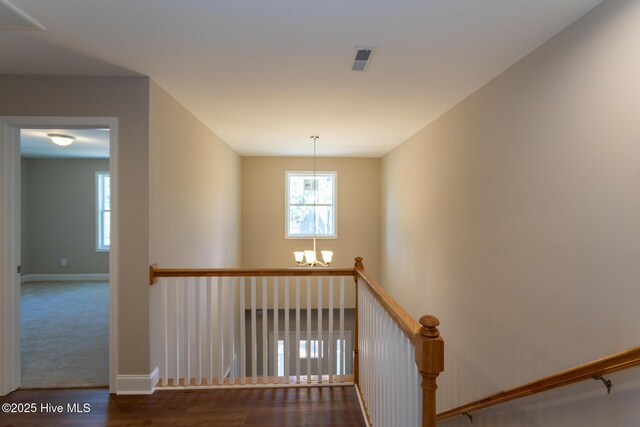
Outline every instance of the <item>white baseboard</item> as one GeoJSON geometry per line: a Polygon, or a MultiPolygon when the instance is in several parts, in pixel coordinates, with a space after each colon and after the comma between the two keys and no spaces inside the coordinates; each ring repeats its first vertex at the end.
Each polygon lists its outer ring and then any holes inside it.
{"type": "Polygon", "coordinates": [[[32,282],[51,282],[74,281],[109,281],[109,273],[100,273],[98,274],[30,274],[21,276],[20,279],[21,283],[32,282]]]}
{"type": "Polygon", "coordinates": [[[155,387],[159,379],[159,369],[156,367],[149,375],[118,375],[117,377],[116,394],[121,395],[144,395],[153,394],[155,387]]]}
{"type": "Polygon", "coordinates": [[[361,410],[363,418],[364,421],[367,427],[371,427],[367,413],[367,409],[365,404],[364,399],[357,384],[354,385],[357,396],[361,410]]]}

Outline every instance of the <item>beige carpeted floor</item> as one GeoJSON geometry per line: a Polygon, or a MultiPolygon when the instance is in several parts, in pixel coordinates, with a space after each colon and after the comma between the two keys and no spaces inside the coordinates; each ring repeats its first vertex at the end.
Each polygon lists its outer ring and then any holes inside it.
{"type": "Polygon", "coordinates": [[[108,386],[108,331],[109,291],[107,282],[39,282],[21,284],[21,388],[44,388],[102,386],[108,386]]]}

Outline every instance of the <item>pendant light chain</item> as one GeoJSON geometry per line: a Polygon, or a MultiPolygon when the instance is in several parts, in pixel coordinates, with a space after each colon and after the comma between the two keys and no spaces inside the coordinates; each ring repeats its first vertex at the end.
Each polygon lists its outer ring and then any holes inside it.
{"type": "Polygon", "coordinates": [[[317,158],[316,153],[316,142],[319,136],[313,136],[314,144],[314,161],[313,165],[314,171],[314,208],[313,206],[314,212],[314,251],[315,249],[315,240],[317,232],[317,218],[316,216],[318,200],[318,190],[319,188],[317,178],[317,171],[316,162],[317,158]]]}

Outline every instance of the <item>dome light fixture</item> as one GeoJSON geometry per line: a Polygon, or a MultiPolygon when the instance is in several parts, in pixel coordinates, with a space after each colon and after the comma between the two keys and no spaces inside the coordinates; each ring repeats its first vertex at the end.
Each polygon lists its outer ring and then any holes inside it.
{"type": "Polygon", "coordinates": [[[48,134],[47,136],[50,138],[53,143],[60,147],[64,147],[68,146],[74,142],[76,138],[72,136],[60,134],[48,134]]]}

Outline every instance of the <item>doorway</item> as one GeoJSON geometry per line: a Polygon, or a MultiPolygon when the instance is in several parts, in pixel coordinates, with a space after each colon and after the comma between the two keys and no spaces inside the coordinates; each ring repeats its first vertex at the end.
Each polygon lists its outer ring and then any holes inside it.
{"type": "Polygon", "coordinates": [[[110,222],[109,128],[28,128],[24,127],[20,129],[21,177],[20,236],[21,250],[20,293],[21,297],[20,318],[21,369],[20,388],[31,388],[107,387],[108,383],[109,260],[110,222]]]}
{"type": "MultiPolygon", "coordinates": [[[[0,256],[0,303],[5,314],[0,320],[0,395],[7,394],[20,386],[21,361],[20,346],[20,285],[21,253],[20,230],[21,226],[20,209],[20,133],[22,129],[108,129],[108,140],[110,159],[108,170],[110,174],[110,239],[110,249],[108,255],[108,325],[108,380],[110,391],[115,392],[117,369],[117,297],[118,293],[117,266],[118,235],[117,170],[117,133],[117,118],[59,117],[0,117],[0,199],[3,208],[0,212],[0,246],[3,250],[0,256]]],[[[56,262],[63,263],[61,258],[56,262]]]]}

